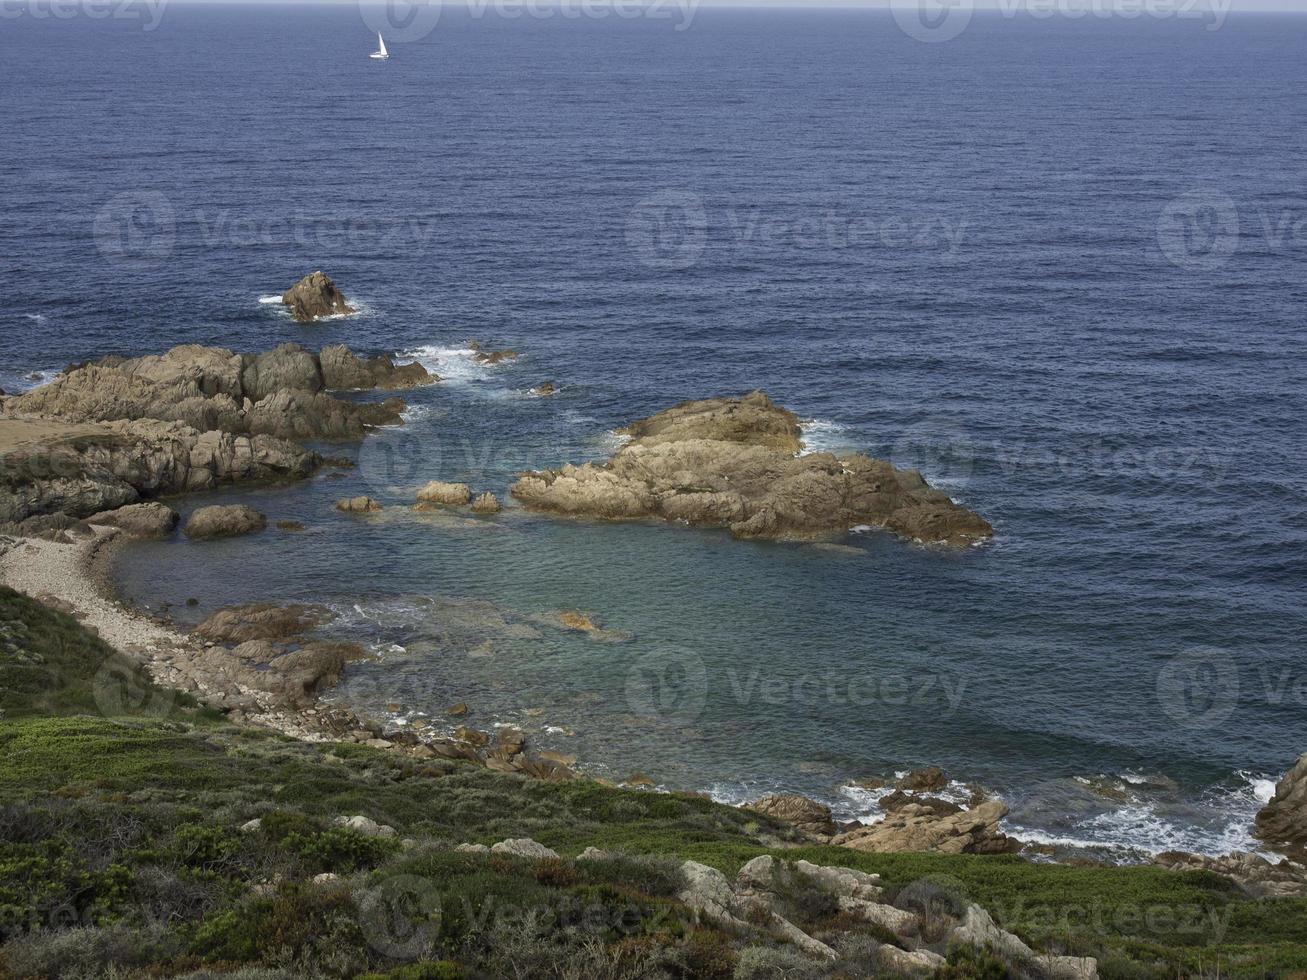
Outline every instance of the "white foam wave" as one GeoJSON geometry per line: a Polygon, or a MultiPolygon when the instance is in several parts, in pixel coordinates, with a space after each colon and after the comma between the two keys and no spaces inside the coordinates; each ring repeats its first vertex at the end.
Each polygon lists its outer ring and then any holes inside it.
{"type": "Polygon", "coordinates": [[[22,315],[26,319],[39,323],[46,322],[47,318],[45,315],[39,314],[27,313],[22,315]]]}
{"type": "Polygon", "coordinates": [[[803,445],[800,455],[807,455],[819,452],[828,452],[851,448],[846,426],[833,421],[818,419],[800,421],[803,445]]]}
{"type": "Polygon", "coordinates": [[[19,368],[12,370],[0,370],[0,388],[10,394],[21,394],[49,383],[55,379],[60,372],[60,369],[50,368],[36,370],[19,368]]]}
{"type": "MultiPolygon", "coordinates": [[[[1165,789],[1166,777],[1152,778],[1132,771],[1119,775],[1120,783],[1131,787],[1130,796],[1114,809],[1088,818],[1069,830],[1056,831],[1011,822],[1005,829],[1019,839],[1054,846],[1105,850],[1125,861],[1169,851],[1183,851],[1217,858],[1235,851],[1259,852],[1261,846],[1251,834],[1253,819],[1273,791],[1274,782],[1263,775],[1239,771],[1235,785],[1213,788],[1196,800],[1177,803],[1165,789]],[[1163,797],[1149,797],[1149,789],[1163,789],[1163,797]]],[[[1077,782],[1090,785],[1096,781],[1077,777],[1077,782]]]]}
{"type": "Polygon", "coordinates": [[[280,295],[263,295],[258,298],[258,302],[263,305],[281,304],[283,297],[280,295]]]}
{"type": "Polygon", "coordinates": [[[485,381],[490,377],[490,369],[475,360],[476,351],[468,347],[450,347],[435,345],[427,345],[400,352],[399,359],[415,360],[429,371],[437,375],[447,384],[457,385],[485,381]]]}

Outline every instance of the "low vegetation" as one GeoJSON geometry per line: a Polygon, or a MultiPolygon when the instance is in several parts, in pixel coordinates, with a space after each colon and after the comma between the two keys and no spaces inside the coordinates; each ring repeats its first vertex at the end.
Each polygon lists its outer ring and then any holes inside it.
{"type": "MultiPolygon", "coordinates": [[[[1099,957],[1101,977],[1274,977],[1307,970],[1307,900],[1249,901],[1218,876],[1147,868],[1076,867],[1029,863],[1018,858],[870,854],[800,844],[789,831],[765,818],[696,798],[608,788],[588,781],[544,783],[441,760],[418,761],[356,745],[310,745],[230,724],[186,697],[160,690],[70,618],[0,589],[0,977],[228,977],[245,980],[308,976],[411,980],[470,977],[868,977],[880,975],[875,949],[890,937],[846,917],[821,894],[785,894],[786,911],[801,928],[839,950],[840,961],[821,965],[784,944],[765,946],[701,925],[678,899],[681,861],[693,859],[733,874],[745,861],[764,853],[879,873],[903,908],[982,904],[1004,925],[1041,949],[1099,957]],[[455,845],[531,837],[564,856],[540,861],[454,851],[455,845]],[[396,831],[393,836],[360,833],[335,819],[358,814],[396,831]],[[587,846],[620,853],[597,860],[572,860],[587,846]]],[[[996,978],[1014,975],[1002,960],[982,950],[954,949],[942,978],[996,978]]]]}

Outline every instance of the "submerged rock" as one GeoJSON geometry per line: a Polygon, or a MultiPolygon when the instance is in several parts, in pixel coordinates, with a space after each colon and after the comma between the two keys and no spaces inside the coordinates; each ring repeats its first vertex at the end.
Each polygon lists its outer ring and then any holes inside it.
{"type": "Polygon", "coordinates": [[[773,404],[764,393],[756,392],[744,397],[688,402],[624,429],[632,440],[601,466],[590,464],[522,474],[509,492],[529,508],[558,514],[620,520],[656,518],[698,526],[726,527],[739,538],[810,540],[840,536],[859,525],[886,529],[908,539],[963,547],[993,536],[987,521],[928,486],[917,471],[899,470],[887,462],[860,455],[837,457],[827,452],[801,456],[801,432],[796,415],[773,404]]]}
{"type": "Polygon", "coordinates": [[[363,496],[341,499],[335,505],[336,510],[347,513],[353,513],[357,514],[378,512],[382,510],[382,505],[372,498],[363,496]]]}
{"type": "Polygon", "coordinates": [[[320,271],[316,271],[306,276],[288,290],[282,297],[283,304],[289,307],[291,315],[298,323],[310,323],[321,317],[352,314],[358,311],[349,305],[344,295],[330,278],[320,271]]]}
{"type": "Polygon", "coordinates": [[[244,535],[262,531],[267,527],[267,517],[247,505],[220,505],[203,507],[193,512],[184,528],[184,535],[195,540],[206,540],[244,535]]]}

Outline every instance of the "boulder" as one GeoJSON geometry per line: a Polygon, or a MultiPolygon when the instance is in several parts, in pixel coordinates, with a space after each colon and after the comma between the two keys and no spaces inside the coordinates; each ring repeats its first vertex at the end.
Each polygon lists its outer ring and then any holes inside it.
{"type": "Polygon", "coordinates": [[[510,839],[502,841],[491,846],[490,851],[494,854],[501,854],[537,860],[550,859],[559,859],[559,853],[529,838],[523,839],[510,839]]]}
{"type": "Polygon", "coordinates": [[[1277,784],[1273,797],[1257,814],[1254,823],[1254,833],[1260,839],[1275,848],[1299,855],[1307,851],[1307,753],[1303,753],[1295,764],[1277,784]]]}
{"type": "Polygon", "coordinates": [[[266,516],[246,505],[218,505],[200,508],[192,513],[184,528],[184,535],[195,540],[206,540],[237,536],[263,531],[267,525],[266,516]]]}
{"type": "Polygon", "coordinates": [[[502,506],[495,494],[488,492],[483,492],[476,497],[472,504],[472,512],[480,514],[494,514],[498,513],[502,510],[502,506]]]}
{"type": "Polygon", "coordinates": [[[855,525],[886,529],[911,540],[962,547],[988,539],[993,534],[989,523],[926,484],[918,472],[898,470],[890,463],[859,455],[837,457],[828,453],[798,455],[802,445],[797,417],[758,392],[740,398],[689,402],[631,425],[624,432],[632,438],[608,462],[521,474],[509,492],[530,509],[557,514],[619,520],[655,518],[697,526],[726,527],[738,538],[813,540],[843,536],[855,525]]]}
{"type": "Polygon", "coordinates": [[[455,853],[465,853],[483,855],[489,855],[491,852],[491,848],[483,844],[463,843],[454,848],[455,853]]]}
{"type": "Polygon", "coordinates": [[[357,514],[378,512],[382,510],[382,505],[372,498],[365,496],[360,496],[352,498],[342,499],[335,504],[336,510],[347,513],[357,514]]]}
{"type": "Polygon", "coordinates": [[[546,381],[531,390],[531,394],[540,397],[546,397],[554,395],[557,389],[553,383],[546,381]]]}
{"type": "Polygon", "coordinates": [[[392,838],[397,835],[394,828],[377,822],[363,815],[357,815],[352,817],[338,817],[333,820],[334,824],[354,831],[367,837],[392,838]]]}
{"type": "Polygon", "coordinates": [[[808,834],[818,837],[832,837],[837,831],[830,808],[817,802],[797,794],[776,794],[767,796],[745,805],[745,808],[789,823],[808,834]]]}
{"type": "Polygon", "coordinates": [[[458,483],[446,483],[438,481],[431,481],[417,492],[417,501],[421,504],[428,504],[458,506],[466,505],[472,498],[471,488],[466,484],[458,483]]]}
{"type": "Polygon", "coordinates": [[[356,313],[356,309],[350,306],[345,297],[330,278],[320,271],[315,271],[302,279],[288,290],[282,297],[283,304],[289,307],[293,319],[302,323],[310,323],[322,317],[356,313]]]}
{"type": "Polygon", "coordinates": [[[178,513],[162,503],[153,502],[128,505],[115,510],[102,512],[87,518],[87,523],[97,525],[117,527],[134,537],[143,538],[160,538],[168,536],[176,527],[180,520],[178,513]]]}
{"type": "Polygon", "coordinates": [[[999,801],[989,801],[969,810],[942,814],[930,807],[910,802],[888,813],[883,821],[839,834],[830,843],[858,850],[879,853],[922,852],[988,854],[1013,852],[1020,844],[999,831],[999,823],[1007,813],[1007,807],[999,801]]]}
{"type": "Polygon", "coordinates": [[[211,642],[240,644],[249,640],[288,640],[316,629],[332,621],[336,614],[323,605],[292,604],[282,606],[266,603],[255,603],[221,609],[208,617],[195,628],[194,635],[211,642]]]}

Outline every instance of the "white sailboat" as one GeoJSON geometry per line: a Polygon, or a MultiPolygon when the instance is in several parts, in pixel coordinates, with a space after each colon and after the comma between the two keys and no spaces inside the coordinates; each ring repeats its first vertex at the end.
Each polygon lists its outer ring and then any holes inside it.
{"type": "Polygon", "coordinates": [[[380,32],[378,32],[379,50],[370,55],[371,59],[383,60],[387,60],[389,56],[384,40],[380,32]]]}

